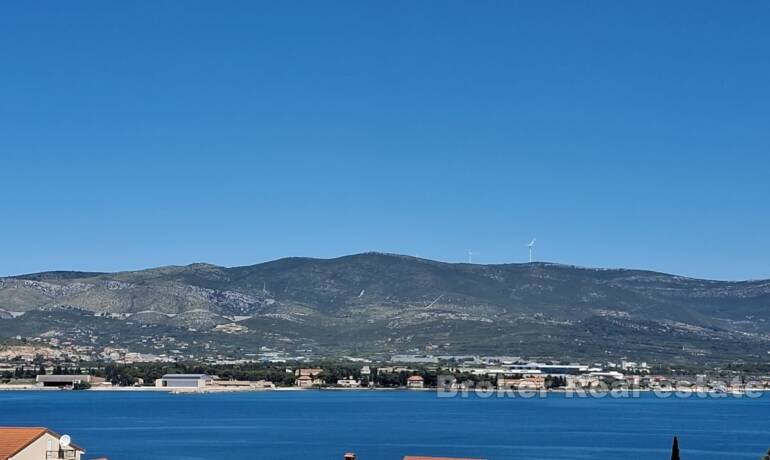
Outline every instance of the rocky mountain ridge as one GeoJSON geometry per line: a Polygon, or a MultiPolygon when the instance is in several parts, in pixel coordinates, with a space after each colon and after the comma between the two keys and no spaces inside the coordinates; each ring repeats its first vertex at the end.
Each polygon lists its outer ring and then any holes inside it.
{"type": "MultiPolygon", "coordinates": [[[[0,329],[13,330],[34,312],[65,310],[126,323],[155,324],[187,330],[208,331],[234,322],[253,332],[255,344],[276,334],[268,326],[280,324],[293,341],[313,344],[317,347],[348,349],[346,335],[369,334],[373,348],[405,349],[424,346],[443,346],[451,350],[505,349],[536,333],[551,334],[553,344],[587,343],[592,350],[609,347],[592,327],[600,325],[610,336],[627,333],[628,337],[639,334],[642,345],[654,345],[653,341],[673,330],[685,348],[691,338],[697,350],[705,350],[702,340],[716,345],[741,344],[737,347],[761,358],[770,339],[770,280],[732,282],[695,279],[642,270],[585,268],[547,263],[485,265],[441,262],[393,254],[367,253],[331,259],[289,258],[250,266],[226,268],[208,264],[197,264],[112,273],[51,272],[0,278],[0,329]],[[321,330],[336,342],[321,345],[313,330],[321,330]]],[[[705,354],[714,356],[726,353],[706,350],[705,354]]]]}

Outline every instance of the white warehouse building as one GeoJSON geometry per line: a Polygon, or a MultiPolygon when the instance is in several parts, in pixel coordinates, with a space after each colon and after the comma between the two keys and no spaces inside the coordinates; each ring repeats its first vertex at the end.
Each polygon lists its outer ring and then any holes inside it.
{"type": "Polygon", "coordinates": [[[214,378],[206,374],[167,374],[158,379],[155,382],[156,387],[171,388],[201,388],[211,384],[214,378]]]}

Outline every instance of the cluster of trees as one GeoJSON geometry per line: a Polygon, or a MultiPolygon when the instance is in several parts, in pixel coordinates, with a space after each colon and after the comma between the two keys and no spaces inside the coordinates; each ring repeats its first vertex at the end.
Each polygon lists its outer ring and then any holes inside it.
{"type": "MultiPolygon", "coordinates": [[[[54,375],[80,375],[84,373],[80,367],[74,367],[57,365],[53,368],[52,373],[54,375]]],[[[41,364],[38,369],[37,375],[46,375],[47,371],[44,365],[41,364]]]]}
{"type": "Polygon", "coordinates": [[[383,373],[377,374],[375,370],[375,384],[382,387],[390,387],[388,388],[401,387],[406,386],[407,380],[412,374],[407,372],[391,373],[383,373]]]}
{"type": "MultiPolygon", "coordinates": [[[[137,363],[128,365],[110,364],[90,370],[93,375],[106,378],[115,385],[129,386],[143,382],[150,385],[164,374],[173,373],[204,373],[218,376],[224,379],[231,379],[251,381],[268,380],[279,386],[291,386],[296,382],[294,372],[287,372],[285,365],[266,364],[259,363],[232,365],[213,365],[182,363],[137,363]]],[[[412,371],[386,372],[378,372],[378,368],[372,367],[369,375],[361,375],[361,365],[350,363],[329,361],[297,365],[289,365],[288,368],[319,368],[324,370],[319,376],[327,385],[335,385],[338,380],[350,377],[360,380],[363,386],[368,386],[370,381],[379,387],[396,388],[407,386],[407,379],[415,374],[421,376],[426,387],[437,387],[439,376],[451,376],[458,382],[469,382],[475,386],[486,384],[492,386],[497,382],[494,376],[484,376],[467,373],[453,373],[446,369],[420,369],[412,371]]],[[[566,386],[566,377],[549,377],[545,381],[546,388],[557,388],[566,386]]]]}
{"type": "MultiPolygon", "coordinates": [[[[183,373],[181,374],[202,373],[217,375],[222,378],[248,381],[267,380],[278,386],[291,386],[295,384],[295,373],[287,372],[287,364],[254,363],[231,365],[218,365],[180,362],[174,363],[99,364],[83,369],[73,366],[56,366],[51,373],[58,374],[89,374],[104,378],[114,385],[126,386],[139,385],[151,385],[164,374],[183,373]]],[[[454,373],[442,368],[429,369],[423,368],[415,370],[394,372],[378,372],[378,368],[372,367],[369,375],[361,375],[362,365],[328,360],[314,363],[289,364],[288,368],[319,368],[324,370],[319,377],[328,385],[335,385],[338,380],[350,377],[360,380],[363,386],[368,386],[370,381],[379,387],[396,388],[407,386],[408,378],[414,375],[422,376],[425,387],[437,387],[439,376],[450,376],[459,382],[466,382],[477,387],[483,385],[494,386],[497,379],[493,376],[485,376],[466,373],[454,373]]],[[[47,373],[42,363],[38,368],[21,366],[13,372],[6,372],[0,376],[3,380],[18,379],[34,379],[36,375],[47,373]]],[[[557,388],[566,386],[566,378],[547,376],[545,383],[546,388],[557,388]]]]}
{"type": "MultiPolygon", "coordinates": [[[[232,365],[211,365],[196,363],[136,363],[132,364],[108,364],[95,367],[89,370],[90,374],[107,379],[115,385],[128,386],[144,383],[150,385],[164,374],[175,373],[204,373],[218,376],[224,379],[230,379],[251,381],[264,380],[270,381],[279,386],[291,386],[295,384],[295,374],[287,371],[287,366],[264,363],[256,363],[232,365]]],[[[441,370],[435,371],[422,370],[414,372],[378,373],[376,368],[372,368],[369,376],[361,375],[361,365],[329,361],[288,366],[288,368],[320,368],[324,370],[319,377],[327,384],[334,385],[338,380],[350,377],[361,380],[362,385],[367,386],[372,379],[378,386],[389,387],[405,387],[409,376],[418,375],[423,377],[426,386],[435,386],[439,375],[443,374],[441,370]]],[[[468,375],[462,377],[468,380],[479,377],[468,375]]]]}
{"type": "Polygon", "coordinates": [[[373,373],[375,383],[377,386],[391,388],[397,388],[406,386],[408,378],[414,375],[420,375],[424,380],[424,384],[428,386],[437,384],[437,375],[429,372],[409,372],[403,371],[390,373],[386,372],[379,373],[374,368],[373,373]]]}
{"type": "Polygon", "coordinates": [[[217,375],[221,378],[252,381],[263,380],[268,380],[278,385],[292,385],[294,381],[294,374],[286,372],[283,366],[279,367],[274,365],[258,364],[226,365],[213,365],[178,363],[135,363],[133,364],[109,364],[94,368],[91,372],[94,376],[102,377],[113,383],[113,385],[129,386],[142,383],[152,385],[154,381],[165,374],[176,373],[186,374],[191,373],[205,373],[211,375],[217,375]]]}
{"type": "MultiPolygon", "coordinates": [[[[0,372],[0,380],[5,383],[9,382],[12,379],[35,379],[37,375],[46,375],[47,371],[44,365],[40,364],[37,368],[33,367],[20,366],[15,368],[14,372],[8,371],[0,372]]],[[[80,367],[57,366],[52,370],[52,374],[63,375],[76,375],[85,373],[80,367]]]]}
{"type": "Polygon", "coordinates": [[[14,369],[14,371],[4,371],[0,377],[4,382],[8,382],[12,379],[34,379],[38,375],[38,371],[33,368],[28,368],[24,366],[19,366],[14,369]]]}
{"type": "Polygon", "coordinates": [[[545,386],[547,389],[556,388],[562,388],[567,386],[567,381],[566,377],[558,376],[547,376],[545,379],[545,386]]]}
{"type": "MultiPolygon", "coordinates": [[[[355,365],[348,363],[342,363],[331,361],[323,361],[310,366],[300,366],[303,367],[317,367],[323,369],[323,373],[319,377],[327,384],[331,385],[336,384],[338,380],[352,377],[355,379],[362,379],[361,366],[355,365]]],[[[367,385],[369,381],[368,377],[365,379],[367,385]]]]}

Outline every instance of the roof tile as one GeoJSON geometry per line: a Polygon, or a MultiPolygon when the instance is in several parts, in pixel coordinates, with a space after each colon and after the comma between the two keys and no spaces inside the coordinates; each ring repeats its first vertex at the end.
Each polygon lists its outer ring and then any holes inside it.
{"type": "MultiPolygon", "coordinates": [[[[0,427],[0,460],[7,460],[15,455],[30,444],[48,432],[57,439],[61,437],[56,433],[44,427],[0,427]]],[[[73,449],[83,452],[85,451],[74,443],[69,445],[73,449]]]]}
{"type": "Polygon", "coordinates": [[[37,427],[0,427],[0,460],[6,460],[14,455],[31,443],[47,432],[47,428],[37,427]]]}

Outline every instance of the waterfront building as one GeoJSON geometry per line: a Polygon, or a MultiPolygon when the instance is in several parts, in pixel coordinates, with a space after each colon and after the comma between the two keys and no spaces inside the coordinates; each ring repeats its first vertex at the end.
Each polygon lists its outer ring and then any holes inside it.
{"type": "Polygon", "coordinates": [[[424,387],[424,381],[423,377],[415,375],[416,376],[410,376],[407,381],[407,387],[411,389],[420,389],[424,387]]]}
{"type": "Polygon", "coordinates": [[[337,385],[340,386],[350,388],[356,388],[360,387],[361,383],[359,380],[355,379],[351,376],[349,377],[344,379],[340,379],[337,381],[337,385]]]}
{"type": "Polygon", "coordinates": [[[541,376],[531,375],[525,376],[519,375],[511,376],[499,375],[497,378],[497,388],[504,390],[537,390],[545,388],[545,378],[541,376]]]}
{"type": "Polygon", "coordinates": [[[39,387],[58,387],[62,388],[67,387],[74,387],[75,385],[84,384],[91,385],[104,384],[106,379],[85,374],[79,375],[36,375],[36,385],[39,387]]]}
{"type": "Polygon", "coordinates": [[[57,459],[80,460],[85,450],[71,442],[69,436],[62,436],[46,428],[40,427],[0,427],[0,460],[36,460],[57,459]]]}
{"type": "Polygon", "coordinates": [[[296,379],[296,386],[302,388],[312,387],[313,383],[313,379],[309,376],[303,375],[305,376],[301,376],[296,379]]]}
{"type": "Polygon", "coordinates": [[[206,374],[167,374],[158,379],[155,382],[156,387],[171,388],[202,388],[213,383],[213,378],[206,374]]]}
{"type": "Polygon", "coordinates": [[[300,368],[295,371],[295,376],[300,377],[306,376],[309,377],[314,378],[318,376],[323,373],[323,369],[319,368],[300,368]]]}
{"type": "Polygon", "coordinates": [[[297,377],[295,382],[297,387],[305,388],[322,385],[326,382],[319,376],[323,373],[323,369],[319,368],[300,368],[294,372],[297,377]]]}
{"type": "Polygon", "coordinates": [[[230,380],[222,379],[214,379],[213,381],[212,388],[219,389],[225,388],[230,389],[273,389],[276,387],[272,382],[264,380],[253,381],[229,379],[230,380]]]}

